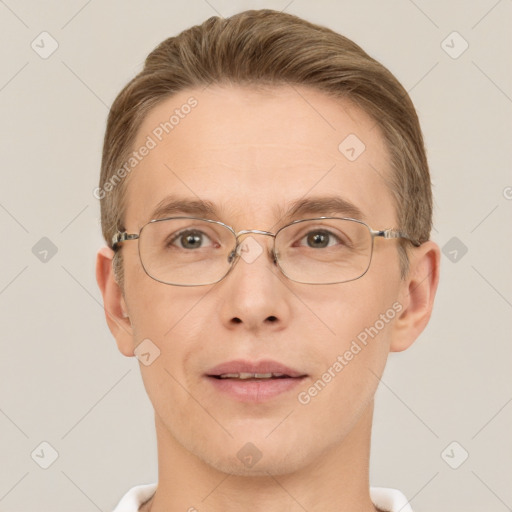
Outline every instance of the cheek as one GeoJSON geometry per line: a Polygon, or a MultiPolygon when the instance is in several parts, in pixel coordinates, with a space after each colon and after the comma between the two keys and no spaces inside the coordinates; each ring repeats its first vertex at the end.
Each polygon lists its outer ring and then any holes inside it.
{"type": "Polygon", "coordinates": [[[136,285],[138,294],[132,298],[132,303],[137,312],[132,320],[134,343],[145,353],[149,352],[150,364],[146,365],[142,356],[140,366],[141,374],[147,394],[160,418],[174,418],[179,424],[183,415],[175,413],[177,411],[188,411],[194,404],[193,400],[186,390],[194,388],[197,384],[195,375],[191,377],[187,371],[191,361],[201,352],[208,340],[204,339],[205,326],[202,319],[209,314],[200,306],[202,296],[207,292],[167,286],[147,279],[150,282],[141,281],[136,285]]]}
{"type": "MultiPolygon", "coordinates": [[[[380,338],[385,339],[396,312],[393,308],[399,289],[398,277],[394,276],[389,277],[387,273],[374,271],[370,269],[367,274],[357,280],[337,285],[332,285],[316,288],[304,289],[301,295],[303,301],[312,314],[308,331],[310,335],[316,333],[316,343],[321,352],[332,352],[336,353],[349,347],[352,341],[359,337],[364,343],[366,331],[377,323],[380,338]]],[[[298,317],[296,324],[301,321],[298,317]]]]}
{"type": "MultiPolygon", "coordinates": [[[[195,304],[200,298],[200,292],[196,293],[191,292],[186,288],[167,285],[154,280],[146,274],[140,262],[136,249],[125,258],[125,294],[133,330],[135,343],[139,343],[144,337],[162,341],[169,336],[182,319],[187,321],[187,311],[192,310],[195,304]]],[[[196,315],[198,310],[193,310],[196,315]]]]}
{"type": "Polygon", "coordinates": [[[160,387],[172,375],[186,386],[189,377],[185,372],[191,361],[200,353],[211,340],[204,334],[209,332],[213,312],[208,307],[204,299],[211,289],[199,287],[190,288],[165,285],[150,278],[143,272],[136,269],[130,276],[132,280],[127,282],[127,297],[132,325],[134,344],[143,348],[145,343],[158,354],[154,370],[146,371],[146,367],[141,366],[142,374],[147,386],[151,382],[152,390],[159,395],[164,388],[169,390],[169,386],[160,387]]]}
{"type": "MultiPolygon", "coordinates": [[[[309,347],[314,353],[318,370],[316,379],[321,381],[315,386],[319,390],[330,388],[327,394],[340,397],[350,395],[359,396],[363,384],[369,380],[373,382],[376,378],[372,373],[380,375],[388,356],[393,323],[402,306],[396,301],[397,287],[384,286],[383,277],[376,281],[371,274],[355,281],[341,284],[337,289],[326,290],[323,299],[310,297],[304,301],[315,306],[311,308],[318,314],[319,331],[323,334],[316,337],[314,345],[309,347]]],[[[315,395],[315,390],[311,390],[311,394],[315,395]]]]}
{"type": "Polygon", "coordinates": [[[373,283],[365,286],[364,281],[341,284],[339,294],[326,301],[322,308],[322,318],[333,332],[327,337],[316,340],[315,356],[317,372],[298,392],[297,401],[306,421],[310,422],[312,432],[325,433],[325,421],[336,426],[332,435],[336,438],[345,436],[357,422],[374,396],[389,353],[390,336],[392,323],[397,313],[390,296],[382,294],[383,288],[373,283]]]}

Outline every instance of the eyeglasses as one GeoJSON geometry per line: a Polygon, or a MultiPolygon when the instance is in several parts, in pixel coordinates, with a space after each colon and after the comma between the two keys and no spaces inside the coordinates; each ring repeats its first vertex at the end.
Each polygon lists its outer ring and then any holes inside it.
{"type": "Polygon", "coordinates": [[[417,246],[422,245],[403,232],[391,229],[373,230],[366,223],[352,218],[322,217],[295,221],[281,228],[275,233],[258,230],[244,230],[237,232],[231,227],[219,221],[190,217],[174,217],[152,220],[143,226],[137,235],[119,231],[112,237],[112,246],[115,251],[122,242],[138,239],[139,256],[142,266],[148,276],[161,283],[178,286],[198,286],[214,284],[226,277],[240,257],[251,264],[264,250],[253,236],[240,240],[242,236],[250,234],[273,236],[272,258],[274,263],[286,277],[295,282],[307,284],[337,284],[358,279],[367,272],[372,258],[374,237],[388,239],[405,238],[417,246]]]}

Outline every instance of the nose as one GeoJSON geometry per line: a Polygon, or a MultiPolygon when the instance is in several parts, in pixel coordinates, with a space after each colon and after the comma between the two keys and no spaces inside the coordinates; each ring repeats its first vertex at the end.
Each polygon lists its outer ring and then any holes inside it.
{"type": "Polygon", "coordinates": [[[273,233],[254,230],[247,230],[238,234],[243,236],[239,241],[236,252],[232,257],[237,258],[231,271],[219,285],[219,293],[222,299],[220,311],[222,323],[229,329],[245,329],[253,331],[264,329],[280,330],[288,324],[290,315],[290,305],[288,301],[287,288],[282,282],[284,278],[277,267],[275,255],[273,251],[273,233]]]}

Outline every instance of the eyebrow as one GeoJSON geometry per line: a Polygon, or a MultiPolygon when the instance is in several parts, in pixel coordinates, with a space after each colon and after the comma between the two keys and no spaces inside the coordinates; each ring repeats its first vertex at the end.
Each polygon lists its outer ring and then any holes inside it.
{"type": "MultiPolygon", "coordinates": [[[[365,217],[361,209],[351,202],[341,197],[329,195],[330,196],[316,196],[297,200],[292,202],[288,207],[286,211],[282,208],[278,207],[274,210],[275,217],[280,219],[278,223],[285,222],[290,222],[298,217],[311,216],[317,215],[321,216],[338,215],[365,221],[365,217]]],[[[168,196],[159,203],[151,213],[151,219],[159,219],[168,217],[177,214],[196,216],[203,218],[211,218],[220,219],[218,209],[213,202],[206,200],[172,196],[168,196]]]]}
{"type": "Polygon", "coordinates": [[[152,212],[150,218],[153,219],[161,219],[176,214],[183,214],[204,217],[208,217],[210,216],[217,217],[217,209],[214,204],[210,201],[198,199],[179,198],[174,196],[168,196],[158,203],[158,204],[152,212]]]}
{"type": "Polygon", "coordinates": [[[292,202],[287,212],[281,214],[282,219],[288,222],[299,216],[314,215],[326,216],[331,215],[340,215],[344,217],[348,217],[364,221],[365,217],[361,209],[351,202],[339,196],[315,196],[308,198],[302,199],[292,202]]]}

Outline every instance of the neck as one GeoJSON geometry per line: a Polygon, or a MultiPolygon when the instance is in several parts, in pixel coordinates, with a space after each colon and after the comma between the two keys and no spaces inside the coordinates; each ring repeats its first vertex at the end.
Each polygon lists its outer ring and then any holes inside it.
{"type": "Polygon", "coordinates": [[[298,468],[293,473],[273,475],[268,471],[266,476],[243,476],[227,474],[217,470],[181,446],[156,415],[155,420],[157,434],[159,469],[159,479],[156,494],[140,511],[162,512],[195,511],[206,509],[217,512],[232,512],[242,510],[260,511],[315,512],[373,512],[377,510],[370,500],[369,489],[369,458],[373,404],[373,400],[367,407],[350,433],[337,444],[329,448],[311,464],[298,468]]]}

